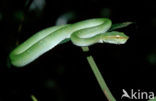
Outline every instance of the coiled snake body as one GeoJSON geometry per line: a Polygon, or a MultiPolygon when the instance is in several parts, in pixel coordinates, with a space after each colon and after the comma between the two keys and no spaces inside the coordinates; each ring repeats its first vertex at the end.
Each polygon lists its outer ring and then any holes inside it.
{"type": "Polygon", "coordinates": [[[50,27],[40,31],[35,34],[23,43],[13,50],[10,54],[10,59],[12,64],[17,67],[21,67],[26,65],[30,63],[43,54],[53,48],[57,45],[62,41],[66,39],[66,38],[70,38],[73,44],[77,45],[78,46],[87,46],[91,45],[95,43],[101,43],[106,42],[104,43],[120,44],[124,44],[127,40],[128,38],[124,33],[115,31],[110,32],[106,32],[110,29],[111,25],[111,20],[106,18],[98,18],[94,19],[91,19],[78,22],[74,24],[70,24],[58,26],[50,27]]]}

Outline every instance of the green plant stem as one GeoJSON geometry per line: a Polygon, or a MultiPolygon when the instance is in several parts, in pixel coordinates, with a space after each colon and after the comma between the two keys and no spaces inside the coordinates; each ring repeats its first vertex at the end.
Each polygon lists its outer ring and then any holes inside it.
{"type": "Polygon", "coordinates": [[[31,95],[31,97],[32,101],[38,101],[36,97],[33,95],[31,95]]]}
{"type": "MultiPolygon", "coordinates": [[[[87,56],[87,60],[96,78],[103,92],[108,100],[109,101],[116,101],[116,100],[113,96],[108,87],[106,84],[106,83],[99,70],[92,56],[87,56]]],[[[85,52],[89,51],[89,48],[87,47],[82,47],[83,52],[85,52]]]]}
{"type": "Polygon", "coordinates": [[[156,101],[156,95],[155,98],[150,100],[147,101],[156,101]]]}

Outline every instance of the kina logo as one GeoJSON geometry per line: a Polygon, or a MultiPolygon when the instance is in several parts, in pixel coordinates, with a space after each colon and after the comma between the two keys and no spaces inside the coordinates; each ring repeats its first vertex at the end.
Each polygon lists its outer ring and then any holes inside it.
{"type": "Polygon", "coordinates": [[[124,99],[122,98],[127,99],[125,98],[130,99],[154,99],[154,92],[150,92],[142,91],[139,89],[137,90],[131,89],[130,92],[128,92],[124,89],[122,89],[123,95],[122,93],[121,99],[124,99]]]}

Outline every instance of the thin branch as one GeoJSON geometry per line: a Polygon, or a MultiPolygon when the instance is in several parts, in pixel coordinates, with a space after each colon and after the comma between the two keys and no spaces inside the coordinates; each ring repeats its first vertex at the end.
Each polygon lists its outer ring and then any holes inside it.
{"type": "MultiPolygon", "coordinates": [[[[106,83],[99,70],[92,56],[87,56],[87,60],[96,78],[102,90],[106,97],[107,97],[108,101],[116,101],[116,100],[113,96],[108,87],[106,84],[106,83]]],[[[84,52],[89,51],[89,48],[87,47],[82,47],[82,49],[84,52]]]]}

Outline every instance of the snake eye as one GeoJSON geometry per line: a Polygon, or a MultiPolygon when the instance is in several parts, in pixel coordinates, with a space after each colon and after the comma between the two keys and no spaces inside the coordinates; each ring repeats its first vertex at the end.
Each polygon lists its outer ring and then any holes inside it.
{"type": "Polygon", "coordinates": [[[114,37],[119,38],[120,38],[120,35],[117,35],[114,37]]]}

